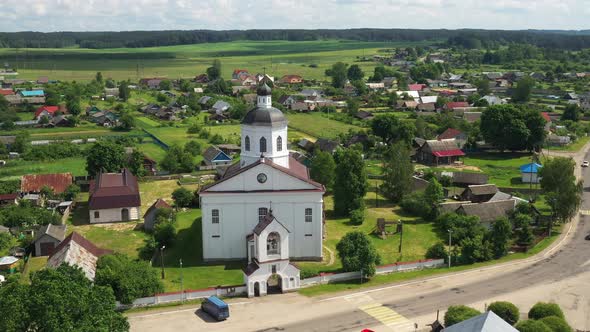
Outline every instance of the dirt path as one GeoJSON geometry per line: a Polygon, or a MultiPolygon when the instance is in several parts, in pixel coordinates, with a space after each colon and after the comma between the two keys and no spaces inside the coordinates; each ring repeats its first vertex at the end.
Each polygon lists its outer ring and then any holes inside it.
{"type": "Polygon", "coordinates": [[[330,256],[329,260],[327,264],[329,266],[333,265],[335,262],[335,255],[333,251],[329,248],[327,246],[323,246],[328,252],[330,256]]]}

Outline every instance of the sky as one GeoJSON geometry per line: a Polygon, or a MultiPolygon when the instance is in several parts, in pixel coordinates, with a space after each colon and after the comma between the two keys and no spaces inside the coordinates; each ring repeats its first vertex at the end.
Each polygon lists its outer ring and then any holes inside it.
{"type": "Polygon", "coordinates": [[[456,29],[461,28],[504,29],[564,29],[571,30],[590,29],[590,0],[260,0],[256,1],[240,0],[0,0],[0,32],[29,31],[118,31],[141,30],[177,30],[207,29],[214,30],[247,29],[390,28],[456,29]]]}

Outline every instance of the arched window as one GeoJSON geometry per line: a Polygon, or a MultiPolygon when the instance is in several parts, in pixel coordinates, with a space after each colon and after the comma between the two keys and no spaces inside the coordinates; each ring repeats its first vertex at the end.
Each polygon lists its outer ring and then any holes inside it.
{"type": "Polygon", "coordinates": [[[246,151],[250,151],[250,140],[249,136],[246,136],[245,139],[245,149],[246,151]]]}
{"type": "Polygon", "coordinates": [[[261,138],[260,139],[260,152],[262,153],[267,152],[267,146],[266,142],[267,143],[265,138],[263,137],[261,138]]]}
{"type": "Polygon", "coordinates": [[[277,147],[277,151],[282,151],[282,137],[280,136],[278,136],[276,140],[277,147]]]}
{"type": "Polygon", "coordinates": [[[259,222],[263,220],[264,218],[268,213],[268,209],[264,207],[258,209],[258,220],[259,222]]]}
{"type": "Polygon", "coordinates": [[[280,236],[277,232],[273,232],[268,235],[267,240],[267,255],[276,255],[280,254],[280,236]]]}

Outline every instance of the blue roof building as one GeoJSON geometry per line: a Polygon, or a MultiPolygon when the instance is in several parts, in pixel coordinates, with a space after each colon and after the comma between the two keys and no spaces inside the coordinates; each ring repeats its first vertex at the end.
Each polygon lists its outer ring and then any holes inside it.
{"type": "Polygon", "coordinates": [[[20,93],[22,97],[43,97],[44,95],[44,91],[42,90],[20,90],[19,93],[20,93]]]}
{"type": "Polygon", "coordinates": [[[543,166],[537,163],[530,163],[528,164],[523,165],[520,167],[521,177],[522,183],[539,183],[540,179],[538,175],[539,171],[542,167],[543,166]]]}

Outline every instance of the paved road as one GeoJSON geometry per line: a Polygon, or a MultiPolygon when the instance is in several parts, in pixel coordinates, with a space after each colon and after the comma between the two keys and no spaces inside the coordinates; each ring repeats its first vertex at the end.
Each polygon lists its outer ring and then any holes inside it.
{"type": "MultiPolygon", "coordinates": [[[[585,241],[584,236],[590,232],[590,216],[581,216],[579,223],[574,223],[568,236],[564,238],[559,249],[550,251],[543,256],[455,274],[336,296],[310,299],[296,294],[290,294],[252,299],[231,305],[232,319],[222,323],[213,323],[193,307],[173,311],[130,316],[131,331],[187,331],[209,329],[224,331],[358,331],[364,328],[370,328],[376,331],[414,331],[414,322],[418,324],[420,330],[435,319],[437,310],[443,310],[451,304],[467,304],[483,311],[486,303],[496,300],[506,300],[516,303],[524,313],[537,301],[553,301],[562,305],[571,324],[580,331],[590,331],[590,241],[585,241]]],[[[590,210],[590,187],[584,191],[582,210],[590,210]]],[[[582,171],[586,186],[590,186],[590,168],[582,171]]],[[[584,155],[579,153],[576,157],[578,165],[584,155]]],[[[584,158],[590,160],[590,153],[584,158]]]]}

